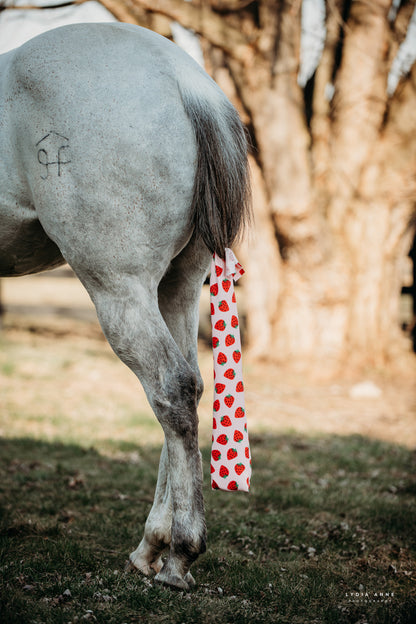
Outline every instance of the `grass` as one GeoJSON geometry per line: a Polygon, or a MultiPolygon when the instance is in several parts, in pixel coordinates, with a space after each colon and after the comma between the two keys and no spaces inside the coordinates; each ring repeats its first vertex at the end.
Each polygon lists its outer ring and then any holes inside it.
{"type": "MultiPolygon", "coordinates": [[[[287,623],[411,623],[416,611],[415,454],[407,449],[357,436],[304,438],[293,434],[276,437],[253,435],[254,481],[251,495],[211,492],[206,474],[205,494],[209,542],[207,552],[192,567],[198,585],[189,595],[160,587],[138,574],[123,572],[127,554],[138,544],[155,487],[159,447],[120,445],[118,459],[74,444],[19,438],[1,440],[1,517],[0,521],[1,623],[137,622],[287,623]]],[[[208,466],[209,448],[204,448],[204,465],[208,466]]]]}
{"type": "MultiPolygon", "coordinates": [[[[148,407],[142,390],[132,374],[113,355],[94,326],[63,321],[50,330],[50,320],[44,321],[45,330],[30,331],[17,326],[0,335],[0,623],[10,624],[97,622],[111,624],[150,622],[220,624],[232,623],[343,624],[411,624],[416,612],[415,452],[401,445],[374,440],[391,419],[394,404],[401,399],[400,388],[390,398],[387,392],[379,403],[347,403],[324,387],[318,401],[300,385],[289,401],[281,379],[277,385],[274,373],[248,364],[247,402],[253,459],[253,485],[251,494],[212,492],[209,486],[210,427],[212,403],[211,352],[202,352],[204,379],[210,379],[199,408],[204,461],[208,550],[192,567],[198,586],[187,595],[161,587],[141,575],[123,571],[128,555],[138,544],[152,502],[162,438],[161,429],[148,407]],[[344,428],[344,435],[279,433],[290,422],[295,430],[304,411],[311,411],[303,431],[322,430],[332,418],[332,432],[355,417],[360,425],[377,420],[378,427],[371,438],[357,435],[344,428]]],[[[413,436],[411,408],[395,412],[394,425],[413,436]]]]}

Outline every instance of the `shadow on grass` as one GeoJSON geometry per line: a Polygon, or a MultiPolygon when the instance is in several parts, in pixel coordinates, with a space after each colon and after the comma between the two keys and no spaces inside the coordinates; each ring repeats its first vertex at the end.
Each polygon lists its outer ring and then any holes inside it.
{"type": "Polygon", "coordinates": [[[209,449],[204,449],[206,515],[208,528],[208,551],[192,567],[199,585],[187,596],[158,586],[138,574],[124,573],[124,564],[130,551],[137,546],[152,501],[160,449],[144,446],[121,447],[117,460],[104,456],[94,449],[27,439],[0,439],[1,498],[0,517],[0,613],[2,623],[99,621],[104,622],[248,622],[327,622],[410,623],[416,610],[415,454],[404,448],[356,436],[305,437],[284,435],[277,437],[252,436],[253,484],[251,495],[213,492],[209,489],[209,449]]]}

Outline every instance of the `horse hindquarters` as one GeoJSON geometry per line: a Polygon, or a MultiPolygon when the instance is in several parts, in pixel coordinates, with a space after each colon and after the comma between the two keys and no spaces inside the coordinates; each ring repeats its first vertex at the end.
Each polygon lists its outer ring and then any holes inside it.
{"type": "Polygon", "coordinates": [[[94,303],[105,334],[114,351],[141,380],[152,407],[165,432],[166,446],[161,459],[161,473],[148,533],[141,552],[144,571],[161,566],[160,551],[170,542],[170,553],[157,578],[179,588],[188,588],[190,563],[205,549],[205,526],[202,495],[202,473],[197,437],[197,402],[203,389],[196,362],[197,299],[209,262],[209,250],[223,255],[224,247],[232,244],[247,211],[247,176],[245,142],[237,114],[213,82],[174,45],[148,31],[120,25],[79,25],[55,30],[31,41],[16,54],[14,94],[26,123],[15,126],[21,169],[26,175],[39,222],[86,287],[94,303]],[[158,524],[159,500],[166,501],[165,521],[158,524]],[[131,57],[141,60],[132,70],[131,57]],[[195,229],[189,249],[185,247],[195,229]]]}

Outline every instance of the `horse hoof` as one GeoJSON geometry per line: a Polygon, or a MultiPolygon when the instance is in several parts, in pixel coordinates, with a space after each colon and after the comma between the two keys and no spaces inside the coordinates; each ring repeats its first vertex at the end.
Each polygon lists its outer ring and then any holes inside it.
{"type": "Polygon", "coordinates": [[[190,587],[195,587],[196,583],[195,579],[194,578],[190,572],[189,572],[185,575],[184,579],[190,587]]]}
{"type": "Polygon", "coordinates": [[[127,560],[125,563],[124,570],[124,572],[129,573],[136,572],[137,570],[136,566],[135,566],[131,560],[127,560]]]}
{"type": "Polygon", "coordinates": [[[172,574],[168,574],[162,570],[156,575],[154,580],[157,582],[170,587],[171,588],[179,590],[189,591],[189,587],[188,583],[184,579],[177,575],[172,574]]]}
{"type": "Polygon", "coordinates": [[[163,566],[163,561],[161,557],[158,558],[158,559],[154,561],[151,565],[152,570],[156,573],[159,573],[161,570],[163,566]]]}
{"type": "Polygon", "coordinates": [[[150,576],[150,575],[154,574],[154,571],[148,563],[137,558],[134,562],[131,558],[125,563],[125,572],[136,572],[138,571],[142,573],[146,576],[150,576]]]}

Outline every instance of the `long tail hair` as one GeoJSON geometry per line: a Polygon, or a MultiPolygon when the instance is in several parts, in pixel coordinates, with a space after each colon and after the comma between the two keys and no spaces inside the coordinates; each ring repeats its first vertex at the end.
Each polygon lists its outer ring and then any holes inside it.
{"type": "Polygon", "coordinates": [[[215,84],[208,79],[201,94],[197,89],[181,88],[181,95],[186,113],[192,124],[197,142],[197,160],[192,205],[192,217],[195,229],[211,252],[218,254],[221,258],[225,258],[225,248],[230,247],[239,240],[246,224],[250,221],[251,211],[251,195],[250,180],[247,156],[247,141],[244,128],[236,110],[215,84]]]}

